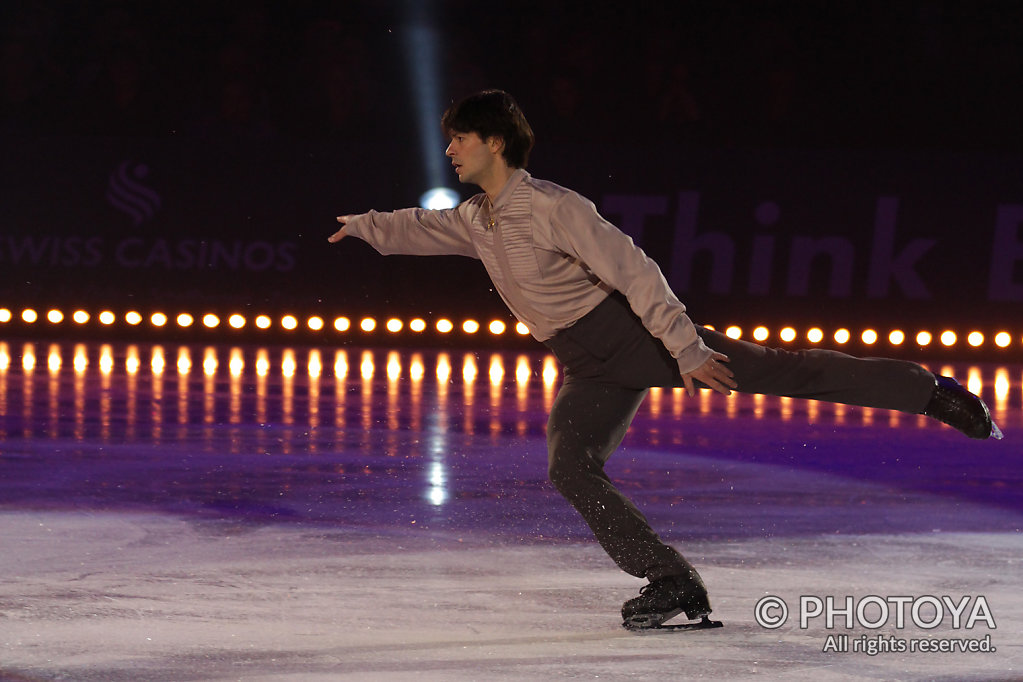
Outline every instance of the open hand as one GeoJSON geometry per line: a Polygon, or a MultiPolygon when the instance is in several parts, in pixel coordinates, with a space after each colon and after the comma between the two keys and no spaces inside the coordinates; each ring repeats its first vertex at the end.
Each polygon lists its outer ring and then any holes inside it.
{"type": "Polygon", "coordinates": [[[734,379],[734,374],[724,363],[729,362],[729,358],[723,354],[715,352],[704,364],[688,373],[681,375],[688,395],[694,396],[696,392],[695,381],[699,381],[714,390],[725,395],[730,395],[732,389],[736,388],[737,384],[734,379]]]}

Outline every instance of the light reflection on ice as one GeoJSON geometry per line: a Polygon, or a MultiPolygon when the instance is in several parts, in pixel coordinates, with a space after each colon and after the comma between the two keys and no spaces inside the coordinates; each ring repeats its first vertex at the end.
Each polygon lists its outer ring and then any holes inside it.
{"type": "Polygon", "coordinates": [[[478,373],[475,357],[472,353],[467,353],[464,357],[462,375],[464,380],[468,383],[474,382],[478,373]]]}
{"type": "Polygon", "coordinates": [[[449,497],[446,485],[446,477],[443,464],[439,461],[433,461],[430,466],[428,480],[430,487],[427,493],[427,498],[432,505],[437,506],[441,506],[449,497]]]}
{"type": "Polygon", "coordinates": [[[59,371],[62,363],[62,359],[60,353],[59,346],[55,344],[51,344],[48,353],[48,367],[52,374],[59,371]]]}
{"type": "Polygon", "coordinates": [[[181,346],[178,350],[177,363],[176,363],[179,374],[188,374],[191,369],[191,361],[190,348],[187,346],[181,346]]]}
{"type": "Polygon", "coordinates": [[[25,344],[22,355],[22,367],[26,372],[30,372],[35,368],[36,362],[35,350],[33,344],[25,344]]]}
{"type": "Polygon", "coordinates": [[[281,370],[283,377],[290,378],[294,376],[297,369],[297,363],[295,357],[295,353],[293,349],[284,349],[281,361],[281,370]]]}
{"type": "Polygon", "coordinates": [[[450,360],[447,353],[441,353],[438,357],[437,361],[436,374],[439,382],[446,383],[449,379],[451,375],[451,369],[450,360]]]}
{"type": "Polygon", "coordinates": [[[335,352],[334,375],[338,380],[343,379],[347,376],[348,368],[347,353],[343,350],[339,350],[335,352]]]}
{"type": "Polygon", "coordinates": [[[375,371],[375,368],[373,360],[373,353],[367,350],[362,352],[360,362],[360,373],[363,379],[366,380],[372,379],[375,371]]]}
{"type": "MultiPolygon", "coordinates": [[[[304,427],[273,434],[269,441],[289,450],[315,442],[314,451],[337,437],[359,438],[359,432],[377,429],[424,434],[423,451],[445,466],[452,447],[451,433],[525,434],[545,419],[561,381],[555,358],[545,353],[459,353],[381,349],[330,350],[330,356],[318,349],[172,345],[0,342],[0,407],[5,415],[19,415],[25,433],[52,437],[124,437],[158,442],[167,437],[164,426],[173,423],[180,438],[195,438],[192,427],[203,426],[199,438],[218,438],[214,426],[255,424],[304,427]],[[169,362],[174,362],[175,380],[166,377],[169,362]],[[350,362],[357,360],[358,375],[350,376],[350,362]],[[320,429],[331,429],[337,436],[317,434],[320,429]],[[486,377],[486,389],[478,382],[486,377]]],[[[713,415],[757,421],[779,418],[784,421],[892,427],[934,427],[933,421],[897,413],[790,399],[737,394],[725,398],[705,389],[690,397],[680,388],[651,390],[638,425],[631,430],[653,443],[686,443],[686,415],[713,415]]],[[[984,394],[999,422],[1012,423],[1018,416],[1023,378],[1016,367],[945,364],[938,372],[960,377],[970,390],[984,394]]],[[[415,456],[398,440],[393,447],[394,456],[415,456]]]]}
{"type": "Polygon", "coordinates": [[[398,353],[393,351],[388,354],[386,369],[388,379],[392,382],[397,381],[401,375],[401,365],[398,353]]]}

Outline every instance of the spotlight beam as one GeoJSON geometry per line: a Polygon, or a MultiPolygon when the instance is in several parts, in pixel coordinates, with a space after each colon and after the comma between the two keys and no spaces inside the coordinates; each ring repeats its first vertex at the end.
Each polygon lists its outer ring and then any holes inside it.
{"type": "MultiPolygon", "coordinates": [[[[405,24],[403,45],[410,78],[417,126],[421,148],[421,157],[427,182],[433,192],[445,187],[444,165],[441,150],[445,147],[437,117],[441,109],[441,94],[442,90],[439,51],[440,35],[435,23],[435,3],[431,0],[405,0],[403,7],[405,24]]],[[[429,208],[447,207],[439,203],[430,202],[429,208]]],[[[425,194],[422,203],[430,201],[425,194]]],[[[457,193],[453,194],[457,204],[457,193]]],[[[450,201],[450,194],[445,197],[450,201]]]]}

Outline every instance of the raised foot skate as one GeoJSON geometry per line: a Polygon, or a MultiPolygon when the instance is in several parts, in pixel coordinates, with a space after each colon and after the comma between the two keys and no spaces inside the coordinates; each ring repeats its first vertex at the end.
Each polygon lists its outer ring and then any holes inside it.
{"type": "Polygon", "coordinates": [[[937,376],[935,387],[929,402],[922,413],[955,428],[971,438],[980,439],[1003,439],[1003,434],[993,421],[988,408],[981,398],[973,394],[951,377],[937,376]]]}
{"type": "Polygon", "coordinates": [[[639,619],[623,622],[623,627],[634,632],[654,632],[677,631],[710,629],[723,627],[723,622],[712,620],[704,613],[699,621],[692,621],[680,623],[664,623],[669,618],[677,614],[671,614],[668,618],[651,619],[645,620],[639,619]]]}

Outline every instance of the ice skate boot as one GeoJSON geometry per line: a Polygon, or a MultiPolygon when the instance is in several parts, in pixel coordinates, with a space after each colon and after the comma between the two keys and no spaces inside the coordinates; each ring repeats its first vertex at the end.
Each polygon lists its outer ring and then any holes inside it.
{"type": "Polygon", "coordinates": [[[723,625],[718,621],[712,621],[707,617],[711,610],[707,592],[698,574],[693,570],[687,575],[673,575],[654,580],[640,589],[640,595],[625,602],[622,609],[623,626],[631,630],[669,629],[674,630],[699,629],[717,627],[723,625]],[[683,612],[692,622],[667,625],[663,623],[683,612]]]}
{"type": "Polygon", "coordinates": [[[957,382],[953,377],[937,376],[935,387],[929,402],[921,413],[938,420],[959,430],[971,438],[980,439],[994,438],[1001,439],[1003,435],[992,419],[988,408],[981,398],[973,394],[957,382]]]}

